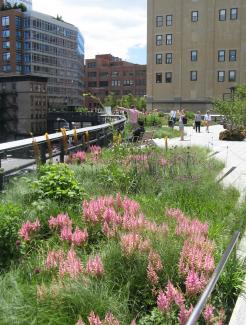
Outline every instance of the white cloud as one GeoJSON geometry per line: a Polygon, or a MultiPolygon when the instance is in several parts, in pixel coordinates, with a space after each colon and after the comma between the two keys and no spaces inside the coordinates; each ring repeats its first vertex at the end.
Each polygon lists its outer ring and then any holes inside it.
{"type": "Polygon", "coordinates": [[[146,0],[136,0],[132,1],[128,0],[56,0],[33,0],[33,9],[53,16],[58,14],[62,16],[64,20],[77,26],[83,34],[85,41],[85,58],[92,58],[97,54],[111,53],[113,55],[129,60],[128,53],[129,49],[135,47],[146,47],[146,0]]]}

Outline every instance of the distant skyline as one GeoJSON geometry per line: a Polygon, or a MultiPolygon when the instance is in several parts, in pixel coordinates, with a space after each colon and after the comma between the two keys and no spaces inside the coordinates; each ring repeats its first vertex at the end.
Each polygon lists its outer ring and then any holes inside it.
{"type": "Polygon", "coordinates": [[[56,17],[57,15],[62,16],[63,20],[67,22],[75,25],[79,28],[85,39],[85,59],[92,58],[98,54],[105,54],[109,53],[115,56],[134,63],[146,64],[147,21],[147,0],[57,0],[33,0],[33,10],[42,12],[49,15],[56,17]]]}

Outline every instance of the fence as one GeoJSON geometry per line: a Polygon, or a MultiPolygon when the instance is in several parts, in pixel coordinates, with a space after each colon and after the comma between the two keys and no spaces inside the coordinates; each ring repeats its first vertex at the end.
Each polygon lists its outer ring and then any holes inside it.
{"type": "Polygon", "coordinates": [[[67,131],[65,129],[61,130],[62,132],[48,135],[40,136],[33,138],[10,142],[0,144],[0,191],[3,189],[6,179],[20,171],[34,165],[38,162],[41,164],[45,164],[47,160],[52,160],[54,157],[61,162],[63,162],[66,155],[77,150],[86,150],[91,145],[96,144],[102,146],[106,146],[113,141],[113,132],[121,131],[124,129],[125,117],[121,115],[106,115],[102,117],[105,123],[100,125],[67,131]],[[11,156],[11,160],[7,160],[5,159],[11,156]]]}

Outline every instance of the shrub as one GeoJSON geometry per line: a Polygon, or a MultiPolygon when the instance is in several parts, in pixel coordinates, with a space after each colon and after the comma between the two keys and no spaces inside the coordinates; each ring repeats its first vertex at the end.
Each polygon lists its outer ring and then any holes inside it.
{"type": "Polygon", "coordinates": [[[9,203],[7,204],[1,204],[0,207],[0,253],[1,251],[0,258],[0,269],[9,265],[11,261],[15,259],[18,255],[18,247],[17,243],[18,237],[18,232],[22,222],[22,220],[20,217],[21,213],[21,209],[13,204],[9,203]]]}
{"type": "Polygon", "coordinates": [[[48,198],[58,200],[75,200],[81,198],[82,192],[80,188],[78,183],[75,178],[74,173],[67,165],[63,164],[57,164],[55,165],[47,165],[41,166],[38,172],[38,180],[33,183],[33,187],[36,192],[35,194],[40,198],[48,198]]]}

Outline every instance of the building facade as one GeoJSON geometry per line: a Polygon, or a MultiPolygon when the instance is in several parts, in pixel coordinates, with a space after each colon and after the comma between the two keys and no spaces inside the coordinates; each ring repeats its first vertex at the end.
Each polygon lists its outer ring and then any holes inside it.
{"type": "MultiPolygon", "coordinates": [[[[19,9],[8,10],[0,11],[0,38],[1,42],[0,47],[0,76],[17,75],[33,75],[48,78],[48,106],[50,110],[54,110],[67,109],[82,105],[82,93],[84,89],[84,40],[77,27],[47,15],[30,10],[23,12],[19,9]]],[[[27,7],[31,9],[31,1],[19,1],[30,5],[27,7]]]]}
{"type": "Polygon", "coordinates": [[[26,6],[27,10],[32,10],[32,0],[2,0],[0,1],[0,5],[2,4],[6,5],[8,3],[12,5],[13,7],[16,3],[17,5],[22,3],[23,4],[26,6]]]}
{"type": "MultiPolygon", "coordinates": [[[[131,93],[135,96],[144,96],[146,93],[146,65],[134,64],[123,60],[110,54],[103,55],[98,55],[93,59],[86,59],[85,78],[86,92],[91,94],[99,98],[102,102],[105,97],[111,93],[114,93],[118,97],[131,93]]],[[[89,107],[97,103],[88,97],[89,107]]]]}
{"type": "Polygon", "coordinates": [[[36,76],[22,76],[18,76],[0,77],[0,117],[1,123],[0,138],[4,141],[23,138],[32,134],[37,135],[44,134],[47,129],[47,78],[36,76]]]}
{"type": "Polygon", "coordinates": [[[174,108],[178,109],[183,108],[190,110],[205,110],[212,107],[213,99],[221,97],[232,90],[237,84],[246,83],[246,1],[234,0],[148,0],[148,19],[147,54],[148,58],[147,81],[147,93],[148,109],[158,108],[167,111],[174,108]]]}

